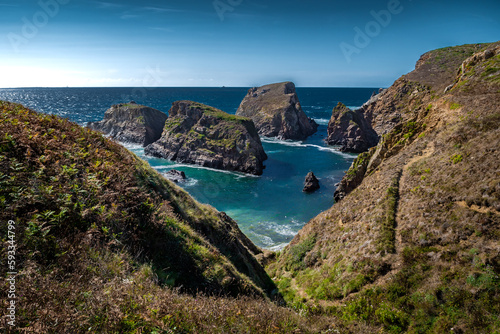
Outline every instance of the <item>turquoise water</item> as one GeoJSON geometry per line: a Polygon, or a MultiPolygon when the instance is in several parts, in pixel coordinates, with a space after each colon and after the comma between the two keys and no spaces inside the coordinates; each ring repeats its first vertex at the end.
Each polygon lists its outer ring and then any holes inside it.
{"type": "MultiPolygon", "coordinates": [[[[184,171],[188,178],[186,182],[179,184],[200,202],[209,204],[221,211],[225,212],[237,221],[241,229],[259,246],[272,249],[279,248],[290,241],[297,232],[312,218],[332,205],[335,186],[349,167],[356,155],[342,153],[324,143],[327,124],[334,106],[340,101],[351,107],[358,107],[368,100],[375,88],[297,88],[297,93],[305,112],[320,124],[318,132],[303,142],[293,141],[281,141],[263,138],[264,148],[269,158],[265,163],[266,167],[262,176],[258,177],[236,173],[213,170],[196,166],[184,165],[162,159],[145,156],[142,147],[126,144],[124,145],[162,173],[173,168],[184,171]],[[312,170],[320,181],[321,189],[313,194],[307,194],[302,192],[305,175],[312,170]]],[[[101,120],[106,110],[113,104],[134,100],[139,103],[167,112],[174,100],[188,99],[207,104],[231,113],[235,113],[248,88],[55,88],[30,88],[28,89],[0,89],[0,99],[21,103],[37,111],[59,115],[83,125],[87,122],[101,120]]]]}

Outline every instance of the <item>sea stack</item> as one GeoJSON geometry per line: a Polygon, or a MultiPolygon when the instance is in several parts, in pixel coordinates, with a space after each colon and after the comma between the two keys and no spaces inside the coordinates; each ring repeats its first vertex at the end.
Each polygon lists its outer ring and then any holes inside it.
{"type": "Polygon", "coordinates": [[[340,151],[345,152],[359,153],[367,151],[370,148],[377,145],[378,141],[378,135],[372,128],[369,122],[365,118],[362,109],[360,109],[353,111],[340,102],[333,110],[332,115],[328,125],[328,136],[325,142],[329,145],[340,145],[340,151]]]}
{"type": "Polygon", "coordinates": [[[139,144],[143,146],[147,146],[160,138],[163,130],[163,127],[167,118],[166,114],[156,109],[137,104],[133,101],[125,104],[120,104],[114,105],[105,112],[103,121],[88,123],[87,127],[91,129],[99,131],[118,141],[139,144]]]}
{"type": "Polygon", "coordinates": [[[263,161],[267,159],[254,123],[248,118],[228,114],[218,109],[199,103],[191,101],[175,101],[169,112],[161,138],[144,149],[146,154],[179,162],[193,164],[218,169],[240,172],[257,175],[261,175],[264,168],[263,161]]]}
{"type": "Polygon", "coordinates": [[[319,181],[316,177],[313,172],[309,172],[306,177],[305,180],[303,191],[303,192],[310,193],[314,192],[320,188],[319,181]]]}
{"type": "Polygon", "coordinates": [[[267,137],[276,137],[280,139],[303,140],[317,131],[318,126],[315,121],[307,117],[301,107],[296,91],[295,86],[293,82],[283,82],[263,86],[250,89],[237,110],[236,115],[247,117],[253,120],[258,131],[259,135],[267,137]]]}

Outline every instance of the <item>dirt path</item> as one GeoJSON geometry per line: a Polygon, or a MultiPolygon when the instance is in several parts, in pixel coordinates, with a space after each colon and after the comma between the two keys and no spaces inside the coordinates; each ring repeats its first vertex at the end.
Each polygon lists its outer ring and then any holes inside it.
{"type": "Polygon", "coordinates": [[[498,211],[493,208],[475,205],[473,205],[469,206],[465,201],[459,201],[454,203],[456,204],[464,208],[465,208],[481,213],[485,214],[492,213],[498,215],[500,215],[500,212],[498,211]]]}
{"type": "MultiPolygon", "coordinates": [[[[401,191],[404,187],[408,179],[409,175],[409,169],[413,164],[431,156],[435,151],[435,146],[434,142],[429,142],[427,146],[424,150],[421,155],[417,155],[411,158],[404,166],[402,170],[402,174],[401,178],[399,182],[399,193],[401,196],[401,191]]],[[[400,223],[402,219],[400,210],[397,211],[396,218],[396,229],[395,233],[396,241],[396,254],[400,254],[402,251],[402,240],[400,231],[401,227],[400,228],[400,223]]]]}

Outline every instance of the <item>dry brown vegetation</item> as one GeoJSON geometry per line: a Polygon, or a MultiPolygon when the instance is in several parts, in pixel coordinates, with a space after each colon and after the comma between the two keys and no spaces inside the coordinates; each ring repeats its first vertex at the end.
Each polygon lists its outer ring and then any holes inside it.
{"type": "Polygon", "coordinates": [[[496,333],[500,331],[500,113],[500,87],[499,83],[500,53],[496,44],[471,45],[432,51],[422,57],[415,71],[401,78],[374,104],[368,107],[375,128],[384,135],[378,146],[356,160],[343,181],[350,184],[350,194],[310,222],[268,268],[286,299],[297,306],[333,314],[347,322],[363,323],[383,327],[385,332],[436,333],[458,332],[463,333],[496,333]],[[496,50],[496,56],[484,57],[484,49],[496,50]],[[466,61],[465,76],[461,64],[471,55],[477,55],[466,61]]]}

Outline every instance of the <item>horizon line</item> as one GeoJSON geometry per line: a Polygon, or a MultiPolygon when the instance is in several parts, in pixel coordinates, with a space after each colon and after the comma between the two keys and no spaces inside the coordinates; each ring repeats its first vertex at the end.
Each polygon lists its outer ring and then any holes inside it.
{"type": "MultiPolygon", "coordinates": [[[[22,87],[0,87],[0,91],[2,89],[77,89],[90,88],[95,89],[103,88],[105,89],[116,88],[139,89],[137,88],[150,89],[175,88],[217,88],[221,89],[226,88],[246,88],[261,87],[259,86],[26,86],[22,87]]],[[[323,86],[294,86],[297,88],[350,88],[369,89],[373,89],[388,88],[388,86],[323,86]]]]}

